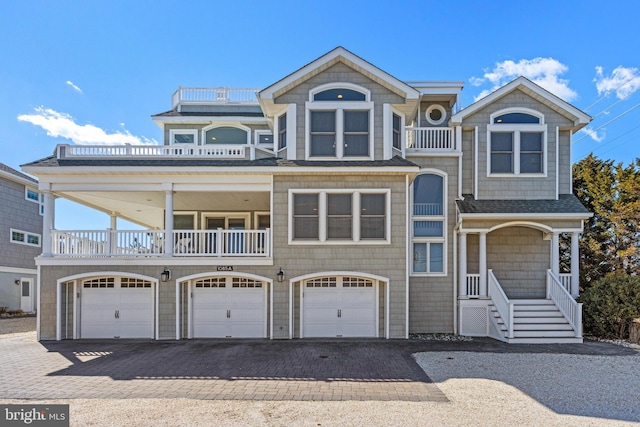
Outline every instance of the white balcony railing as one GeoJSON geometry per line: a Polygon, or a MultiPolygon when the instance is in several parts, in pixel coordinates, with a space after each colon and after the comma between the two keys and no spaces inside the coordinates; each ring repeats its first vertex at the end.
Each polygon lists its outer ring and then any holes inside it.
{"type": "Polygon", "coordinates": [[[572,277],[571,273],[560,273],[559,276],[560,281],[563,287],[570,293],[571,293],[571,285],[572,277]]]}
{"type": "Polygon", "coordinates": [[[456,143],[455,137],[454,128],[444,127],[406,127],[406,145],[407,149],[440,152],[460,151],[459,144],[456,143]]]}
{"type": "Polygon", "coordinates": [[[57,158],[66,158],[80,157],[105,158],[142,157],[156,157],[160,158],[173,157],[180,157],[225,158],[243,159],[246,155],[246,145],[206,145],[202,146],[188,145],[114,145],[110,146],[102,145],[91,146],[71,145],[62,144],[57,147],[57,158]]]}
{"type": "Polygon", "coordinates": [[[514,338],[514,304],[509,299],[504,292],[492,270],[488,270],[488,292],[493,304],[498,312],[507,329],[506,333],[508,338],[514,338]]]}
{"type": "Polygon", "coordinates": [[[565,287],[560,280],[551,270],[547,270],[547,298],[550,298],[555,304],[567,320],[574,330],[578,338],[582,337],[582,303],[578,303],[571,295],[569,291],[565,287]]]}
{"type": "MultiPolygon", "coordinates": [[[[164,255],[164,246],[165,232],[161,230],[136,230],[132,231],[118,230],[78,230],[70,231],[52,230],[52,256],[79,257],[87,258],[98,257],[151,257],[164,255]]],[[[174,240],[174,246],[173,257],[271,257],[271,229],[259,230],[219,230],[181,230],[173,232],[174,240]]]]}
{"type": "Polygon", "coordinates": [[[466,296],[473,298],[476,298],[480,296],[480,274],[467,274],[466,279],[466,292],[467,290],[466,296]]]}
{"type": "Polygon", "coordinates": [[[185,88],[179,87],[172,96],[172,108],[175,108],[181,104],[224,103],[258,103],[256,96],[259,89],[249,88],[229,88],[225,87],[209,88],[185,88]]]}

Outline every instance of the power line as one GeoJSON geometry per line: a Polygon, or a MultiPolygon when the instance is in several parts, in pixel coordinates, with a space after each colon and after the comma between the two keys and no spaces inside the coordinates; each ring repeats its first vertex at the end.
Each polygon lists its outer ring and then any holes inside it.
{"type": "Polygon", "coordinates": [[[635,79],[639,77],[635,75],[625,81],[619,86],[616,88],[612,90],[607,91],[602,97],[598,99],[593,103],[584,109],[585,112],[603,100],[609,97],[610,94],[617,91],[627,84],[634,80],[635,79]]]}
{"type": "MultiPolygon", "coordinates": [[[[602,125],[594,129],[591,129],[591,131],[595,132],[600,129],[617,120],[632,111],[639,107],[640,107],[640,102],[629,109],[625,111],[619,115],[608,121],[602,125]]],[[[588,137],[589,136],[588,134],[584,136],[572,142],[576,143],[588,137]]]]}

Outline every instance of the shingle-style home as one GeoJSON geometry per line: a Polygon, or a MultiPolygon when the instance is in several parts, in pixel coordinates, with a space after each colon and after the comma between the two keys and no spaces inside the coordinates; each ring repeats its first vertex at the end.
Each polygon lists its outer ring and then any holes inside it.
{"type": "Polygon", "coordinates": [[[37,273],[35,258],[42,253],[41,243],[43,224],[43,198],[38,189],[38,183],[35,179],[0,162],[0,231],[0,287],[0,306],[10,311],[20,309],[26,312],[34,312],[36,308],[36,285],[37,273]]]}
{"type": "Polygon", "coordinates": [[[510,342],[581,342],[581,305],[574,300],[578,293],[578,236],[589,213],[571,193],[571,135],[589,123],[590,117],[522,76],[464,109],[457,108],[462,82],[401,81],[340,46],[264,89],[180,88],[173,94],[170,110],[151,117],[165,135],[161,146],[57,146],[53,156],[24,165],[24,170],[38,177],[44,198],[43,254],[36,260],[40,270],[39,339],[118,338],[179,339],[241,337],[280,339],[316,337],[360,337],[407,338],[410,333],[452,333],[491,337],[510,342]],[[112,227],[106,230],[53,230],[55,197],[70,199],[111,215],[112,227]],[[571,270],[560,271],[560,236],[571,237],[571,270]],[[117,230],[117,217],[142,225],[143,230],[117,230]]]}

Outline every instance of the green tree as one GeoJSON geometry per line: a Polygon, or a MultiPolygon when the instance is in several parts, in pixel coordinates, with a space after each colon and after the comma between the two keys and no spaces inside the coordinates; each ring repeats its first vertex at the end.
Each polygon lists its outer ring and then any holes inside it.
{"type": "Polygon", "coordinates": [[[601,160],[591,154],[573,166],[573,181],[574,193],[594,216],[585,222],[584,231],[580,242],[581,260],[580,282],[582,287],[587,287],[593,282],[613,273],[625,273],[629,275],[640,275],[640,158],[625,167],[620,163],[616,165],[612,160],[601,160]]]}

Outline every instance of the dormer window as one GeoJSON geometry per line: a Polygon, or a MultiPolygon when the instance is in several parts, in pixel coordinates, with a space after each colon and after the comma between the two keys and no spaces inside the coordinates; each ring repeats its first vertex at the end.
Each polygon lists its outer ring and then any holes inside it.
{"type": "Polygon", "coordinates": [[[348,159],[368,160],[373,158],[373,104],[370,100],[370,93],[367,89],[351,84],[343,83],[326,85],[313,89],[310,93],[310,101],[306,103],[307,141],[306,158],[311,159],[341,160],[348,159]]]}
{"type": "Polygon", "coordinates": [[[544,176],[546,172],[546,128],[543,115],[533,110],[520,111],[502,110],[491,115],[491,123],[487,127],[488,151],[488,176],[523,175],[529,176],[534,175],[544,176]]]}

